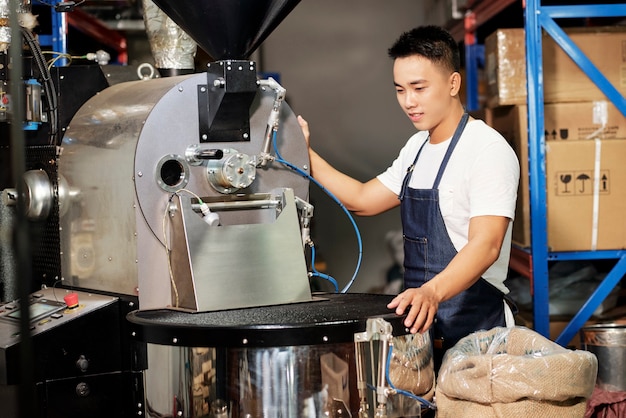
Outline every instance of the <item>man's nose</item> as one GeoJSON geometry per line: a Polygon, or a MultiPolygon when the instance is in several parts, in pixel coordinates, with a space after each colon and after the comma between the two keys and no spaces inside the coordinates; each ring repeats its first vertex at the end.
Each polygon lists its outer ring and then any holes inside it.
{"type": "Polygon", "coordinates": [[[411,92],[407,92],[404,97],[404,104],[405,108],[409,109],[414,107],[416,106],[417,102],[415,95],[411,92]]]}

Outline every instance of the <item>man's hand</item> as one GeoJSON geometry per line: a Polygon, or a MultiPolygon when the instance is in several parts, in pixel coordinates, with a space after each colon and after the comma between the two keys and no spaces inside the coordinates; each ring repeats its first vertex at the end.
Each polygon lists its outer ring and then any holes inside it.
{"type": "Polygon", "coordinates": [[[310,147],[310,132],[308,123],[302,116],[298,115],[297,118],[299,124],[301,128],[305,138],[308,147],[309,145],[310,147]]]}
{"type": "Polygon", "coordinates": [[[364,183],[344,174],[334,168],[310,147],[310,135],[309,124],[301,115],[297,119],[305,138],[308,148],[311,175],[338,199],[350,211],[359,216],[372,216],[383,212],[399,205],[399,201],[397,195],[387,188],[376,177],[364,183]]]}
{"type": "Polygon", "coordinates": [[[413,335],[418,332],[423,333],[427,331],[433,323],[438,308],[439,302],[433,290],[428,287],[422,286],[422,287],[408,289],[396,296],[387,306],[390,309],[395,309],[396,315],[402,315],[410,305],[409,311],[404,321],[404,325],[408,328],[413,335]]]}

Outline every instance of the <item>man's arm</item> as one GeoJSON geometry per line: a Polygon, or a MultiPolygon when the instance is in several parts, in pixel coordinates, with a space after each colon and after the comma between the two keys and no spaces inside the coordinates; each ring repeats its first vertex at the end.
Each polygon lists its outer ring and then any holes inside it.
{"type": "Polygon", "coordinates": [[[414,333],[427,331],[433,323],[439,303],[450,299],[473,285],[492,264],[498,259],[503,241],[510,221],[509,218],[498,216],[479,216],[470,218],[468,242],[457,254],[443,271],[419,288],[408,289],[398,295],[389,303],[388,307],[396,310],[397,315],[402,315],[410,305],[410,309],[403,324],[414,333]]]}
{"type": "MultiPolygon", "coordinates": [[[[396,206],[400,203],[396,194],[383,185],[379,180],[375,178],[364,183],[353,178],[337,170],[333,167],[318,154],[309,147],[309,154],[312,176],[341,201],[345,206],[349,210],[360,216],[369,216],[379,214],[396,206]]],[[[302,117],[297,117],[306,139],[308,145],[310,134],[308,124],[302,117]]]]}

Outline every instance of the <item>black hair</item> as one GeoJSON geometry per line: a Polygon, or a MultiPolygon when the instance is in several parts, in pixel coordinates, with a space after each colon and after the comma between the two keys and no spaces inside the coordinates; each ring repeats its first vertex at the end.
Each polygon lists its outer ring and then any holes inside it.
{"type": "Polygon", "coordinates": [[[392,59],[403,58],[413,55],[419,55],[454,72],[460,71],[460,55],[459,48],[457,43],[448,31],[438,26],[429,26],[418,27],[403,33],[389,49],[388,54],[392,59]]]}

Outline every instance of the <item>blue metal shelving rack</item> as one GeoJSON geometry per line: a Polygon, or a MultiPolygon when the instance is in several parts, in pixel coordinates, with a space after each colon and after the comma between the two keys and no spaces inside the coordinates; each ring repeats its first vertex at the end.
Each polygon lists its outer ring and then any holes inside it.
{"type": "Polygon", "coordinates": [[[545,146],[543,108],[542,29],[546,31],[577,64],[626,117],[626,100],[565,33],[553,19],[572,18],[615,17],[626,16],[626,4],[605,4],[556,6],[542,6],[540,0],[526,0],[526,10],[525,14],[529,136],[529,154],[531,229],[531,247],[530,251],[533,276],[534,326],[535,330],[545,336],[549,336],[548,262],[554,260],[616,259],[616,264],[558,337],[555,342],[565,346],[572,339],[626,273],[626,250],[566,252],[549,252],[547,244],[545,146]]]}
{"type": "MultiPolygon", "coordinates": [[[[51,5],[58,3],[58,0],[43,3],[36,0],[31,3],[34,5],[43,5],[50,8],[51,12],[51,26],[52,30],[50,34],[39,34],[39,43],[42,45],[51,47],[53,51],[63,54],[67,54],[67,22],[66,13],[56,11],[51,5]]],[[[63,58],[55,61],[55,66],[63,66],[67,64],[67,59],[63,58]]]]}
{"type": "MultiPolygon", "coordinates": [[[[626,250],[566,252],[550,252],[547,243],[545,144],[543,110],[542,30],[546,31],[581,68],[619,110],[626,116],[626,100],[569,38],[553,19],[608,17],[626,17],[626,4],[601,4],[542,6],[540,0],[526,0],[525,11],[528,105],[529,137],[529,161],[521,163],[529,164],[530,181],[531,245],[529,249],[514,248],[516,256],[523,252],[523,258],[530,261],[529,265],[516,259],[516,267],[529,271],[520,272],[532,279],[534,309],[534,329],[543,335],[549,336],[549,297],[548,262],[560,260],[617,260],[615,265],[600,285],[557,338],[555,342],[566,346],[626,273],[626,250]]],[[[456,40],[464,39],[466,56],[467,110],[479,109],[477,68],[484,55],[484,47],[476,43],[475,31],[478,26],[495,16],[517,0],[485,0],[470,2],[462,27],[455,25],[451,31],[456,40]]]]}
{"type": "Polygon", "coordinates": [[[469,8],[464,16],[462,28],[458,25],[454,27],[450,30],[454,38],[458,40],[462,39],[464,40],[466,79],[466,110],[473,111],[480,109],[478,86],[479,82],[478,67],[484,63],[484,45],[477,43],[476,34],[476,29],[490,19],[518,0],[483,0],[482,2],[475,0],[468,3],[469,8]]]}

